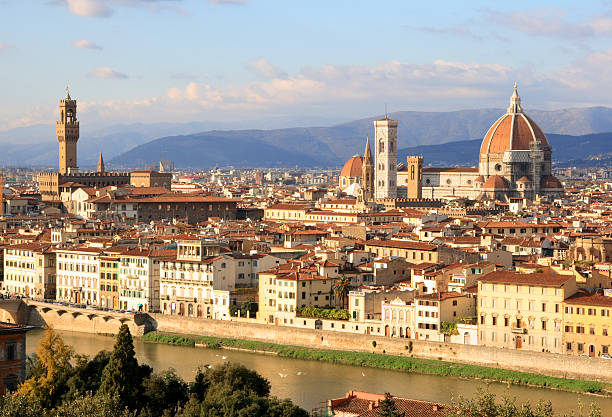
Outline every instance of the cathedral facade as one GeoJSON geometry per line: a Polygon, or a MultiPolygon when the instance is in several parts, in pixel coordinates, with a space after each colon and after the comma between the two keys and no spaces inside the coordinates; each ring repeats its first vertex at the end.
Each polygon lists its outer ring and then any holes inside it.
{"type": "MultiPolygon", "coordinates": [[[[516,84],[507,111],[493,123],[484,136],[480,150],[478,167],[462,168],[423,167],[423,157],[417,156],[408,156],[405,164],[397,165],[397,121],[385,118],[374,122],[376,147],[375,156],[374,199],[400,198],[419,199],[423,198],[442,199],[464,198],[473,199],[487,198],[505,201],[511,197],[534,199],[538,196],[554,197],[564,194],[563,186],[552,174],[551,148],[546,136],[537,124],[523,112],[516,84]]],[[[361,179],[356,179],[361,185],[361,179]]]]}

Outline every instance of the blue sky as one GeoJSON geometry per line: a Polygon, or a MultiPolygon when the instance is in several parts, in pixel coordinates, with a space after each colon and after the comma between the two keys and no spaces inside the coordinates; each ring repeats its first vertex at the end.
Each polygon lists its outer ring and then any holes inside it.
{"type": "Polygon", "coordinates": [[[612,3],[604,1],[572,2],[411,1],[271,0],[0,0],[0,130],[56,120],[57,100],[63,96],[65,83],[70,83],[72,95],[79,100],[81,121],[97,125],[138,122],[218,121],[280,125],[339,122],[381,113],[386,102],[391,110],[417,110],[438,111],[491,107],[506,108],[513,82],[517,80],[525,108],[552,109],[598,105],[612,106],[612,76],[609,70],[612,59],[612,3]]]}

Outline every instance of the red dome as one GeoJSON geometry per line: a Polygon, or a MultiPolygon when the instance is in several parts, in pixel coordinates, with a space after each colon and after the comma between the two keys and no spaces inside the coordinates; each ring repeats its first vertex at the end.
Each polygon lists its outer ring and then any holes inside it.
{"type": "Polygon", "coordinates": [[[345,164],[341,172],[340,177],[362,177],[362,168],[363,160],[361,156],[355,155],[348,160],[345,164]]]}
{"type": "Polygon", "coordinates": [[[487,179],[483,185],[483,189],[495,190],[496,189],[508,189],[510,188],[507,181],[504,177],[497,175],[493,175],[487,179]]]}
{"type": "Polygon", "coordinates": [[[481,147],[480,154],[502,154],[508,150],[529,150],[531,141],[539,141],[543,149],[550,148],[547,138],[536,123],[523,113],[516,114],[505,114],[493,124],[486,134],[481,147]]]}
{"type": "Polygon", "coordinates": [[[524,176],[522,177],[516,181],[517,183],[521,182],[525,182],[527,183],[532,181],[528,178],[529,177],[524,176]]]}
{"type": "Polygon", "coordinates": [[[550,150],[550,146],[545,135],[538,125],[524,113],[521,107],[516,84],[514,87],[514,92],[510,100],[510,106],[505,114],[498,119],[490,128],[485,135],[480,150],[480,155],[493,154],[504,154],[505,151],[516,150],[529,150],[531,142],[536,141],[540,143],[542,150],[550,150]]]}

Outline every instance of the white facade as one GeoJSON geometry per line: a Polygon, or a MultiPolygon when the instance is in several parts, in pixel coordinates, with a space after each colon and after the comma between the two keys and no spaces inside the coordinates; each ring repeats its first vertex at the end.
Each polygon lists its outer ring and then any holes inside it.
{"type": "Polygon", "coordinates": [[[120,256],[119,267],[119,305],[122,310],[142,311],[146,312],[151,311],[159,311],[160,301],[160,262],[157,258],[146,255],[127,254],[120,256]]]}
{"type": "Polygon", "coordinates": [[[387,118],[374,121],[375,133],[375,198],[397,198],[397,132],[398,122],[387,118]]]}
{"type": "Polygon", "coordinates": [[[56,250],[57,267],[56,280],[56,300],[80,304],[95,305],[99,305],[100,300],[99,283],[99,258],[102,251],[89,248],[84,248],[80,249],[60,249],[56,250]]]}

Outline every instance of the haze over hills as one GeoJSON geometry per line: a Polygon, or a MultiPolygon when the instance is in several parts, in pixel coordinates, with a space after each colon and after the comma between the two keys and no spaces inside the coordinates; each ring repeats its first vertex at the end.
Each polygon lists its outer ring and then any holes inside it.
{"type": "MultiPolygon", "coordinates": [[[[168,123],[117,125],[99,129],[87,129],[87,122],[81,119],[81,138],[79,142],[79,164],[83,170],[96,165],[98,152],[102,151],[110,166],[138,168],[163,158],[173,160],[176,167],[193,168],[233,165],[239,167],[270,166],[338,166],[352,155],[363,153],[365,137],[373,133],[372,121],[381,117],[380,115],[327,127],[309,127],[263,130],[209,130],[213,123],[168,123]]],[[[399,147],[406,152],[426,153],[426,163],[475,164],[479,142],[489,127],[506,110],[502,109],[481,109],[446,112],[420,112],[406,111],[391,113],[389,117],[399,120],[399,147]],[[465,149],[449,147],[431,148],[426,147],[457,141],[466,141],[465,149]],[[441,156],[452,148],[455,152],[446,159],[441,156]],[[469,145],[469,138],[476,138],[477,146],[469,145]]],[[[38,125],[0,132],[0,164],[56,167],[57,162],[57,142],[55,138],[55,126],[38,125]]],[[[577,136],[596,133],[612,132],[612,108],[591,107],[551,111],[525,110],[548,135],[556,134],[577,136]]],[[[601,139],[599,151],[594,154],[612,152],[612,145],[601,139]]],[[[564,160],[563,149],[555,149],[552,157],[557,160],[564,160]]],[[[591,148],[581,149],[578,151],[591,152],[591,148]]],[[[572,138],[579,142],[581,138],[572,138]]]]}
{"type": "MultiPolygon", "coordinates": [[[[605,164],[609,165],[612,154],[612,132],[576,136],[553,134],[546,134],[552,149],[553,162],[556,162],[556,166],[597,166],[605,164]]],[[[477,166],[479,153],[482,139],[475,139],[463,141],[456,141],[438,145],[428,145],[399,149],[398,154],[398,161],[405,161],[406,155],[423,155],[426,166],[477,166]]]]}

